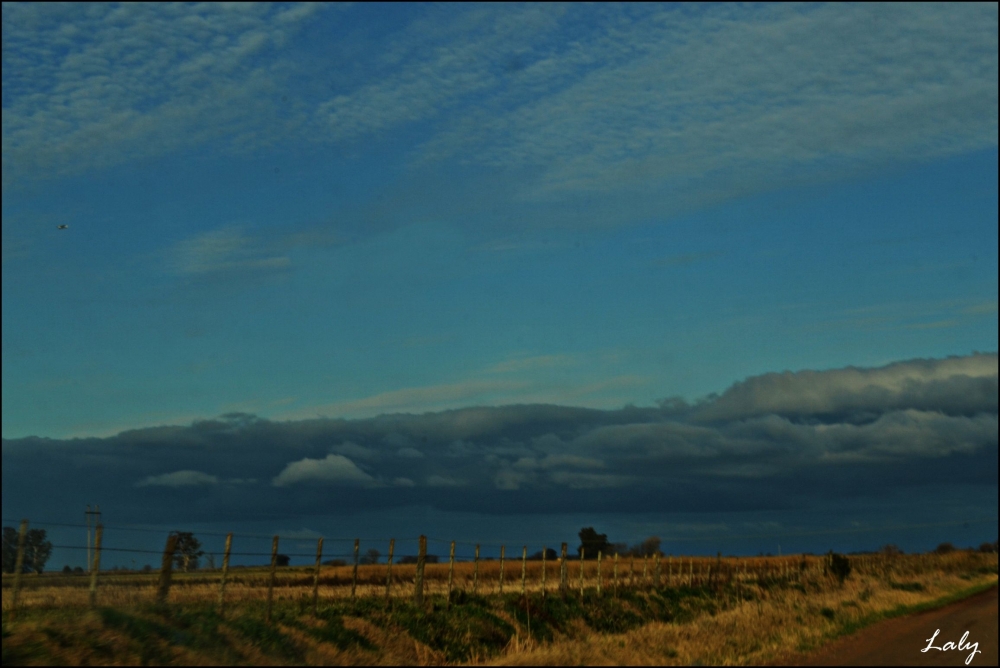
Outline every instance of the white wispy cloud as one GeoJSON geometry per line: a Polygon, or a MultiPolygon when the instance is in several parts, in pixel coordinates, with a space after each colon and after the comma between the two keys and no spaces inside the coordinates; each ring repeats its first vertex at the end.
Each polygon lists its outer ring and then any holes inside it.
{"type": "Polygon", "coordinates": [[[546,68],[579,73],[567,85],[553,86],[512,109],[486,108],[445,129],[425,144],[425,158],[456,157],[501,168],[530,168],[536,175],[524,197],[536,198],[583,190],[604,192],[625,187],[634,192],[654,184],[696,199],[790,180],[796,167],[801,175],[838,171],[889,159],[917,159],[993,146],[997,144],[997,8],[990,5],[964,5],[961,9],[939,5],[784,5],[748,8],[715,5],[690,12],[669,8],[635,22],[623,16],[613,25],[621,39],[611,38],[612,28],[583,42],[596,67],[578,70],[579,52],[553,54],[546,68]]]}
{"type": "Polygon", "coordinates": [[[3,160],[5,185],[26,172],[34,176],[78,173],[214,142],[228,148],[256,148],[270,143],[302,123],[303,113],[284,105],[280,115],[276,103],[284,89],[276,54],[304,22],[324,5],[283,6],[210,4],[42,5],[3,4],[4,60],[3,160]]]}
{"type": "Polygon", "coordinates": [[[301,410],[302,414],[311,416],[316,414],[357,416],[393,412],[415,412],[441,409],[483,400],[494,395],[514,392],[524,387],[526,383],[513,381],[488,381],[471,380],[456,383],[407,388],[385,392],[356,400],[329,404],[301,410]]]}
{"type": "MultiPolygon", "coordinates": [[[[997,4],[864,4],[735,6],[555,5],[443,7],[422,6],[417,18],[375,42],[362,40],[351,68],[336,67],[295,41],[306,24],[332,31],[339,27],[322,16],[335,6],[350,20],[350,9],[331,5],[128,4],[120,6],[11,3],[3,5],[4,49],[3,180],[87,171],[186,149],[213,147],[242,151],[265,151],[281,143],[391,141],[413,149],[411,165],[471,163],[513,176],[513,195],[522,202],[561,201],[580,195],[648,199],[650,211],[666,211],[808,179],[829,178],[890,161],[923,159],[997,146],[997,4]],[[331,82],[324,89],[300,84],[321,79],[331,82]]],[[[590,214],[608,225],[625,216],[612,202],[590,214]]]]}
{"type": "Polygon", "coordinates": [[[290,266],[290,257],[271,254],[268,248],[253,237],[236,228],[230,227],[203,233],[178,243],[172,250],[172,268],[178,273],[188,275],[205,275],[232,271],[252,272],[271,271],[284,269],[290,266]]]}
{"type": "Polygon", "coordinates": [[[219,480],[217,476],[194,470],[181,470],[175,472],[147,477],[136,483],[137,487],[157,486],[168,487],[186,487],[218,484],[219,480]]]}

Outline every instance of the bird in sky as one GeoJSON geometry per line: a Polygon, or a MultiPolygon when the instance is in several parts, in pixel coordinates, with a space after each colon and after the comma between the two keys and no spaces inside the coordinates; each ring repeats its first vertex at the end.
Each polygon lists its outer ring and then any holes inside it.
{"type": "Polygon", "coordinates": [[[62,230],[68,229],[68,225],[66,224],[61,224],[57,226],[57,229],[62,230]]]}

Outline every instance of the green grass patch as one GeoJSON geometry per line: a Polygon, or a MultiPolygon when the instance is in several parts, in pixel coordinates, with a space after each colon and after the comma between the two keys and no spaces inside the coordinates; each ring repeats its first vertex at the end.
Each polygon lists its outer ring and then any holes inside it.
{"type": "MultiPolygon", "coordinates": [[[[265,621],[254,616],[246,615],[226,620],[226,625],[253,645],[268,654],[285,658],[300,664],[304,659],[305,651],[290,638],[281,633],[276,624],[268,625],[265,621]]],[[[278,615],[275,615],[275,622],[279,621],[278,615]]]]}
{"type": "Polygon", "coordinates": [[[920,582],[890,582],[889,585],[891,589],[912,592],[920,592],[925,590],[925,588],[920,582]]]}
{"type": "Polygon", "coordinates": [[[907,605],[900,605],[886,611],[875,613],[870,613],[854,620],[845,620],[837,630],[828,637],[835,638],[854,633],[881,620],[894,618],[928,610],[933,610],[964,599],[996,587],[998,583],[992,582],[987,582],[963,589],[927,602],[907,605]]]}
{"type": "Polygon", "coordinates": [[[321,610],[317,613],[317,619],[323,622],[324,626],[318,627],[307,625],[299,625],[300,628],[313,637],[320,641],[332,644],[345,651],[354,648],[358,648],[370,651],[377,651],[376,647],[362,635],[352,630],[346,628],[343,624],[343,614],[341,610],[321,610]]]}

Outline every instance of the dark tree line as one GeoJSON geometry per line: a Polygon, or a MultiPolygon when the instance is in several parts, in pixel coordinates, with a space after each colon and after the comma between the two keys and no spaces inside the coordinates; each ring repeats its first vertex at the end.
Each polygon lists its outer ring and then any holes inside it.
{"type": "Polygon", "coordinates": [[[606,534],[600,534],[592,527],[585,527],[579,533],[580,545],[577,549],[578,557],[581,553],[585,559],[596,559],[599,552],[607,558],[616,554],[620,556],[647,557],[662,553],[660,549],[661,541],[660,537],[652,536],[639,543],[629,546],[625,543],[610,543],[606,534]]]}

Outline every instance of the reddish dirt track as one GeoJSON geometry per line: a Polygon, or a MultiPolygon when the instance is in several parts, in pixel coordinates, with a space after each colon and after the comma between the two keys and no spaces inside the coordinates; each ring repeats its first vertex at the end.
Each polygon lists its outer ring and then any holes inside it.
{"type": "Polygon", "coordinates": [[[853,635],[840,638],[812,653],[799,655],[789,660],[787,665],[899,666],[904,665],[927,666],[998,666],[998,588],[994,587],[990,590],[944,607],[907,616],[883,621],[864,629],[853,635]],[[958,645],[964,633],[968,631],[967,644],[978,642],[979,653],[966,665],[971,649],[942,651],[932,649],[927,652],[921,652],[937,629],[941,629],[933,644],[942,648],[947,641],[958,645]]]}

